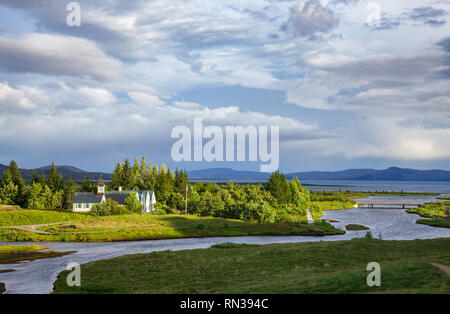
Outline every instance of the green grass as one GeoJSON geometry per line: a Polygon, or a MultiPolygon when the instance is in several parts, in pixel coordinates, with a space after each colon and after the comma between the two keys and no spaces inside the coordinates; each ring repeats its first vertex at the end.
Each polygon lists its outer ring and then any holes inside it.
{"type": "Polygon", "coordinates": [[[446,228],[450,228],[450,221],[447,219],[437,218],[433,218],[431,219],[420,219],[416,221],[417,222],[415,223],[428,225],[434,227],[446,228]]]}
{"type": "Polygon", "coordinates": [[[362,225],[354,224],[350,224],[345,226],[346,230],[353,231],[364,230],[368,230],[371,228],[362,225]]]}
{"type": "Polygon", "coordinates": [[[92,262],[82,266],[83,281],[81,287],[67,287],[66,282],[67,271],[60,273],[55,283],[54,293],[184,293],[192,294],[223,293],[229,294],[236,293],[376,293],[450,293],[450,277],[428,263],[433,262],[450,265],[450,239],[403,241],[385,241],[373,239],[357,239],[349,241],[263,245],[261,246],[219,245],[214,248],[183,251],[168,251],[124,256],[112,259],[92,262]],[[381,287],[367,287],[366,278],[369,273],[366,269],[369,262],[378,262],[381,267],[381,287]]]}
{"type": "Polygon", "coordinates": [[[16,211],[0,211],[0,227],[5,226],[17,226],[30,225],[52,223],[69,221],[82,219],[87,217],[85,214],[78,214],[60,211],[40,210],[20,210],[16,211]]]}
{"type": "Polygon", "coordinates": [[[450,220],[448,216],[449,206],[450,208],[450,201],[444,202],[427,203],[417,208],[412,208],[407,210],[407,213],[416,214],[423,217],[432,219],[420,219],[416,221],[416,223],[423,224],[435,227],[450,228],[450,220]]]}
{"type": "Polygon", "coordinates": [[[319,206],[319,207],[321,211],[342,210],[353,209],[355,204],[354,202],[348,201],[314,201],[310,204],[319,206]]]}
{"type": "Polygon", "coordinates": [[[29,261],[46,258],[51,258],[66,255],[74,252],[67,252],[42,251],[48,248],[40,246],[34,244],[32,245],[18,245],[20,246],[12,245],[4,245],[0,246],[0,264],[10,264],[17,263],[23,261],[29,261]]]}
{"type": "Polygon", "coordinates": [[[31,245],[1,245],[0,248],[0,254],[5,254],[22,253],[26,253],[38,251],[43,250],[48,248],[40,246],[33,244],[31,245]]]}
{"type": "Polygon", "coordinates": [[[0,241],[49,241],[94,242],[128,241],[204,237],[256,236],[266,235],[280,236],[300,235],[307,236],[322,236],[346,233],[325,222],[318,222],[312,226],[297,224],[282,223],[270,224],[254,224],[241,221],[220,218],[174,215],[161,216],[134,214],[132,215],[87,218],[70,223],[48,226],[39,229],[52,234],[43,234],[17,229],[0,229],[0,241]]]}

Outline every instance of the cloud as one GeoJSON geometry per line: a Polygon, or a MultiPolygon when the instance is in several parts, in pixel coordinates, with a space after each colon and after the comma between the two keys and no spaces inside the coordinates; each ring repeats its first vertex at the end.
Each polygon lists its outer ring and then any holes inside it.
{"type": "Polygon", "coordinates": [[[337,26],[338,20],[334,16],[332,11],[322,6],[318,0],[312,0],[306,1],[302,0],[297,2],[291,9],[290,14],[289,23],[295,35],[302,37],[308,37],[313,35],[316,33],[327,33],[337,26]]]}
{"type": "Polygon", "coordinates": [[[18,88],[14,88],[10,87],[7,83],[0,83],[0,112],[9,112],[18,114],[23,113],[31,112],[37,109],[40,104],[50,101],[47,95],[45,91],[35,88],[27,86],[19,86],[18,88]]]}
{"type": "Polygon", "coordinates": [[[133,91],[134,92],[128,92],[128,95],[131,99],[133,101],[137,104],[141,106],[150,107],[155,107],[162,106],[166,103],[165,102],[161,100],[158,96],[146,93],[133,91]]]}
{"type": "Polygon", "coordinates": [[[66,36],[49,34],[31,33],[18,38],[0,37],[0,68],[10,72],[33,73],[38,73],[46,75],[59,75],[89,77],[99,80],[112,80],[116,79],[120,76],[121,68],[121,62],[113,58],[106,55],[94,42],[81,38],[66,36]]]}
{"type": "Polygon", "coordinates": [[[422,7],[414,8],[409,15],[410,19],[415,20],[423,21],[425,22],[431,19],[436,19],[436,18],[444,16],[448,14],[446,10],[440,9],[436,9],[430,6],[426,6],[428,7],[422,7]]]}
{"type": "Polygon", "coordinates": [[[114,104],[118,99],[110,92],[102,88],[96,88],[84,86],[77,88],[72,88],[64,84],[60,84],[61,88],[60,96],[61,100],[61,104],[65,108],[76,109],[80,109],[94,107],[103,107],[114,104]]]}

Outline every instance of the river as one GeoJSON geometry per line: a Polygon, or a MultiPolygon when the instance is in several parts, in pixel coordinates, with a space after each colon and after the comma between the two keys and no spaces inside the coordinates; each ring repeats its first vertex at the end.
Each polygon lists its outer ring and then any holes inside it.
{"type": "MultiPolygon", "coordinates": [[[[258,244],[328,241],[337,241],[363,237],[367,231],[348,231],[345,235],[318,237],[303,237],[297,236],[285,237],[271,236],[212,238],[197,238],[166,240],[102,243],[39,243],[52,250],[61,251],[78,251],[73,254],[61,257],[10,265],[2,265],[0,269],[14,269],[14,272],[0,274],[0,282],[4,282],[8,293],[50,293],[57,276],[69,263],[74,262],[81,264],[102,259],[106,259],[129,254],[144,253],[167,250],[186,250],[207,248],[214,244],[226,242],[258,244]]],[[[341,229],[348,224],[360,224],[370,227],[374,237],[381,237],[385,240],[403,240],[445,238],[450,238],[450,229],[432,227],[415,223],[419,216],[405,213],[405,209],[380,207],[376,208],[360,208],[356,209],[325,212],[323,218],[336,220],[340,221],[332,224],[341,229]]],[[[421,197],[421,201],[425,202],[430,201],[431,197],[421,197]]]]}

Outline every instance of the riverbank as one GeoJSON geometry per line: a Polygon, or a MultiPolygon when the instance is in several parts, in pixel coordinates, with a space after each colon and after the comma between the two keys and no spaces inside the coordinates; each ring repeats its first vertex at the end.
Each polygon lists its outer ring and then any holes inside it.
{"type": "Polygon", "coordinates": [[[356,239],[349,241],[261,245],[221,245],[206,249],[173,252],[169,251],[130,255],[107,260],[98,261],[82,265],[83,283],[81,287],[67,287],[65,280],[68,272],[62,272],[55,283],[55,293],[192,293],[196,294],[219,293],[450,293],[450,277],[429,263],[449,265],[448,254],[450,250],[450,239],[403,241],[385,241],[370,239],[356,239]],[[367,273],[366,269],[368,262],[378,261],[382,270],[382,285],[378,287],[368,287],[366,283],[367,273]]]}
{"type": "Polygon", "coordinates": [[[450,228],[450,220],[449,215],[450,201],[446,201],[444,202],[428,203],[424,204],[417,208],[412,208],[407,210],[407,213],[414,214],[418,215],[425,218],[430,218],[428,219],[418,219],[415,223],[428,225],[434,227],[446,228],[450,228]]]}
{"type": "Polygon", "coordinates": [[[91,217],[87,216],[83,219],[60,224],[43,226],[36,228],[36,232],[31,231],[33,226],[12,228],[0,228],[0,241],[35,242],[105,242],[169,239],[190,238],[221,237],[252,236],[321,236],[345,234],[345,231],[335,228],[331,224],[320,221],[313,225],[285,223],[265,224],[248,223],[240,220],[227,219],[211,217],[201,217],[190,215],[167,215],[161,216],[151,215],[131,214],[129,215],[98,217],[91,217]]]}
{"type": "MultiPolygon", "coordinates": [[[[32,261],[40,259],[51,258],[58,257],[74,253],[75,252],[65,252],[45,251],[48,247],[37,246],[39,245],[4,245],[0,246],[0,265],[11,264],[15,264],[26,261],[32,261]]],[[[2,273],[12,270],[1,270],[2,273]]]]}

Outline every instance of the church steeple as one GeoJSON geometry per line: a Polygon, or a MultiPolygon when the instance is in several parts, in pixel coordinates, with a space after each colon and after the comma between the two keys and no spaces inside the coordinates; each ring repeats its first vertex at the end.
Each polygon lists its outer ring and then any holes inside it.
{"type": "Polygon", "coordinates": [[[105,193],[105,186],[102,176],[102,174],[100,174],[100,175],[97,186],[97,195],[99,196],[103,196],[105,193]]]}

